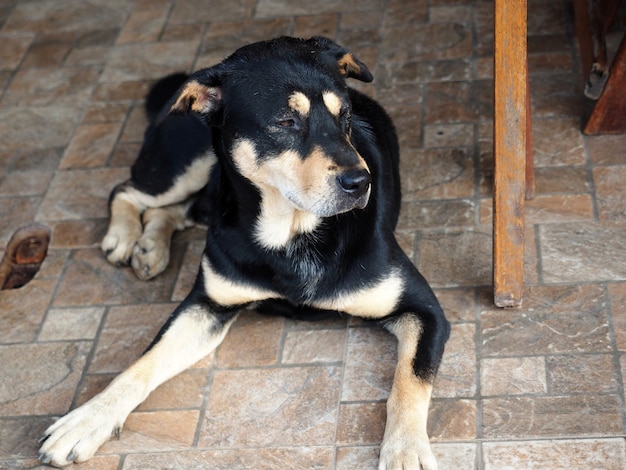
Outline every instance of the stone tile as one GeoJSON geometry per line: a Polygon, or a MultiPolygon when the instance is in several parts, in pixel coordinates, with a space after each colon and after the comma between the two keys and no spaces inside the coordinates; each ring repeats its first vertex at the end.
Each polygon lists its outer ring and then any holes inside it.
{"type": "Polygon", "coordinates": [[[176,3],[168,21],[170,24],[188,24],[231,21],[234,20],[251,17],[256,2],[253,0],[245,0],[237,2],[228,2],[216,3],[209,0],[181,0],[176,3]]]}
{"type": "Polygon", "coordinates": [[[566,118],[538,119],[533,118],[533,158],[537,167],[549,166],[582,165],[586,164],[586,159],[583,138],[580,132],[579,122],[579,118],[566,118]]]}
{"type": "Polygon", "coordinates": [[[289,0],[259,0],[255,12],[255,17],[261,18],[272,17],[279,13],[284,16],[311,14],[318,14],[340,12],[380,11],[382,6],[382,0],[349,0],[345,1],[333,0],[324,0],[312,4],[303,0],[287,1],[289,0]]]}
{"type": "Polygon", "coordinates": [[[586,193],[590,191],[590,181],[589,174],[586,168],[580,167],[541,167],[535,169],[535,184],[537,194],[572,193],[586,193]]]}
{"type": "Polygon", "coordinates": [[[432,449],[441,470],[453,470],[457,468],[462,468],[469,469],[476,468],[477,456],[478,452],[477,445],[472,443],[436,443],[432,445],[432,449]]]}
{"type": "Polygon", "coordinates": [[[3,380],[0,389],[0,416],[18,416],[52,414],[61,414],[67,412],[84,367],[91,346],[91,342],[56,342],[41,344],[21,344],[0,346],[0,361],[3,365],[3,380]]]}
{"type": "Polygon", "coordinates": [[[356,446],[354,447],[338,447],[336,453],[337,451],[335,470],[352,470],[357,468],[364,470],[378,470],[379,450],[379,446],[356,446]]]}
{"type": "Polygon", "coordinates": [[[332,14],[310,15],[297,16],[295,19],[293,36],[307,38],[317,35],[320,35],[328,37],[333,37],[338,27],[339,19],[338,14],[332,14]]]}
{"type": "Polygon", "coordinates": [[[88,107],[83,120],[83,124],[91,124],[114,123],[123,122],[128,115],[129,107],[126,103],[118,103],[94,102],[88,107]]]}
{"type": "Polygon", "coordinates": [[[547,468],[558,470],[566,470],[574,468],[596,468],[606,470],[617,470],[626,467],[626,453],[623,439],[571,439],[539,441],[487,442],[483,444],[484,470],[527,468],[531,469],[547,468]]]}
{"type": "Polygon", "coordinates": [[[46,197],[38,209],[37,221],[66,220],[77,220],[87,218],[108,218],[108,201],[109,195],[114,186],[129,178],[129,168],[118,168],[106,169],[82,169],[61,171],[57,172],[51,184],[46,197]]]}
{"type": "Polygon", "coordinates": [[[36,69],[28,68],[19,70],[2,98],[2,104],[8,106],[56,106],[84,104],[88,101],[100,74],[100,69],[93,67],[84,67],[76,68],[72,67],[56,68],[49,67],[44,69],[36,69]]]}
{"type": "Polygon", "coordinates": [[[463,227],[475,225],[477,208],[475,201],[468,199],[456,199],[452,200],[437,200],[433,201],[429,200],[405,201],[402,205],[398,225],[398,230],[410,230],[434,228],[449,227],[463,227]]]}
{"type": "Polygon", "coordinates": [[[41,196],[45,194],[54,175],[51,171],[12,171],[6,173],[5,177],[0,177],[0,197],[41,196]]]}
{"type": "Polygon", "coordinates": [[[384,25],[386,29],[392,29],[399,26],[404,26],[408,24],[415,24],[424,23],[427,21],[429,13],[429,2],[426,0],[419,0],[412,2],[407,2],[404,0],[392,0],[387,2],[386,7],[387,7],[384,25]]]}
{"type": "Polygon", "coordinates": [[[396,62],[385,63],[378,69],[377,84],[383,88],[391,88],[400,84],[415,84],[437,82],[464,81],[472,78],[472,71],[471,62],[467,59],[458,59],[456,60],[422,61],[394,63],[396,62]]]}
{"type": "Polygon", "coordinates": [[[285,337],[281,361],[284,364],[330,363],[343,361],[346,341],[346,330],[319,330],[292,331],[288,332],[285,337]]]}
{"type": "Polygon", "coordinates": [[[472,33],[469,25],[453,22],[448,23],[430,24],[399,24],[391,30],[387,30],[381,41],[381,55],[385,62],[405,62],[417,59],[424,60],[430,59],[441,60],[468,58],[472,57],[472,33]]]}
{"type": "Polygon", "coordinates": [[[480,364],[481,378],[481,395],[485,396],[500,395],[508,395],[545,394],[547,390],[546,358],[539,356],[535,357],[493,358],[482,359],[480,364]]]}
{"type": "Polygon", "coordinates": [[[426,109],[424,119],[427,124],[452,123],[476,121],[490,119],[493,114],[493,105],[492,101],[493,83],[489,80],[477,80],[470,82],[452,82],[430,83],[426,95],[426,109]]]}
{"type": "Polygon", "coordinates": [[[600,165],[613,165],[624,164],[626,161],[624,154],[624,148],[626,148],[626,134],[618,135],[586,136],[584,138],[591,162],[600,165]]]}
{"type": "Polygon", "coordinates": [[[266,366],[276,364],[278,360],[284,323],[283,317],[270,317],[261,315],[251,311],[244,311],[230,329],[219,349],[217,356],[217,366],[223,368],[258,366],[266,366]]]}
{"type": "Polygon", "coordinates": [[[38,337],[39,341],[77,340],[84,339],[94,339],[98,330],[102,318],[104,313],[104,308],[98,307],[85,307],[87,308],[69,309],[51,309],[46,316],[46,318],[38,337]]]}
{"type": "Polygon", "coordinates": [[[126,121],[119,141],[124,144],[135,142],[138,143],[143,142],[146,128],[148,123],[144,107],[137,105],[132,108],[126,121]]]}
{"type": "Polygon", "coordinates": [[[73,48],[65,60],[65,65],[71,67],[97,67],[101,69],[105,66],[111,51],[111,47],[99,46],[89,46],[91,47],[73,48]]]}
{"type": "Polygon", "coordinates": [[[198,44],[190,42],[168,42],[166,43],[132,44],[118,46],[112,50],[108,58],[106,66],[100,77],[100,82],[121,82],[156,79],[168,74],[181,71],[189,71],[193,62],[198,44]]]}
{"type": "Polygon", "coordinates": [[[476,401],[467,399],[435,399],[431,401],[429,413],[428,428],[428,433],[433,441],[471,440],[477,437],[478,410],[476,401]]]}
{"type": "Polygon", "coordinates": [[[578,194],[574,195],[566,194],[564,195],[537,195],[534,199],[526,201],[526,222],[530,227],[530,224],[541,224],[571,222],[579,220],[584,221],[589,221],[594,220],[593,200],[589,194],[578,194]]]}
{"type": "Polygon", "coordinates": [[[474,144],[474,125],[469,123],[463,123],[451,124],[441,123],[441,124],[424,125],[424,147],[428,148],[449,147],[457,148],[462,147],[472,147],[474,144]]]}
{"type": "Polygon", "coordinates": [[[115,307],[111,307],[105,319],[103,328],[98,340],[89,368],[89,373],[118,373],[125,369],[138,359],[149,345],[176,306],[172,304],[153,304],[151,305],[135,305],[115,307]]]}
{"type": "Polygon", "coordinates": [[[0,245],[3,249],[7,244],[13,234],[19,227],[32,223],[35,218],[36,211],[42,199],[38,197],[14,197],[12,198],[0,198],[0,245]]]}
{"type": "Polygon", "coordinates": [[[435,292],[448,320],[453,323],[460,322],[472,322],[476,320],[477,307],[476,300],[476,292],[472,289],[437,289],[435,292]]]}
{"type": "Polygon", "coordinates": [[[433,392],[433,397],[474,397],[477,391],[476,375],[476,328],[474,324],[453,324],[450,338],[447,342],[441,366],[437,375],[433,392]]]}
{"type": "Polygon", "coordinates": [[[117,27],[121,26],[133,5],[123,0],[98,0],[87,3],[77,3],[72,0],[45,0],[37,3],[23,2],[18,3],[4,25],[4,31],[29,31],[42,33],[77,32],[117,27]]]}
{"type": "Polygon", "coordinates": [[[130,414],[125,423],[120,439],[112,439],[103,445],[100,452],[104,454],[125,452],[149,452],[173,450],[185,450],[192,446],[199,418],[199,411],[193,410],[177,410],[175,411],[134,412],[130,414]]]}
{"type": "Polygon", "coordinates": [[[484,227],[472,228],[462,230],[452,229],[445,232],[422,232],[418,239],[418,268],[433,287],[453,287],[490,285],[492,277],[492,240],[490,228],[484,227]]]}
{"type": "Polygon", "coordinates": [[[387,398],[392,384],[397,362],[397,341],[394,336],[381,328],[350,328],[348,332],[347,346],[341,400],[348,401],[380,400],[387,398]]]}
{"type": "Polygon", "coordinates": [[[397,242],[407,256],[408,258],[412,260],[415,253],[415,234],[409,227],[408,231],[403,231],[401,226],[401,228],[396,230],[394,234],[397,242]]]}
{"type": "Polygon", "coordinates": [[[5,70],[13,70],[17,68],[22,60],[34,38],[34,34],[30,33],[10,33],[0,32],[0,69],[5,70]]]}
{"type": "Polygon", "coordinates": [[[34,279],[21,288],[1,291],[0,298],[0,310],[1,314],[0,329],[0,343],[4,344],[34,341],[41,325],[48,305],[52,298],[57,283],[56,279],[50,280],[34,279]]]}
{"type": "Polygon", "coordinates": [[[513,310],[497,309],[487,297],[490,293],[485,291],[481,299],[481,352],[483,357],[524,356],[530,354],[547,354],[589,352],[602,353],[611,350],[608,320],[608,310],[603,287],[595,285],[560,285],[556,286],[546,286],[528,287],[524,294],[524,304],[522,308],[513,310]]]}
{"type": "Polygon", "coordinates": [[[626,283],[608,284],[608,291],[610,300],[616,340],[616,346],[619,351],[626,351],[626,283]]]}
{"type": "Polygon", "coordinates": [[[60,169],[83,168],[92,168],[105,166],[116,142],[121,129],[121,123],[104,123],[100,124],[84,124],[79,126],[66,151],[60,164],[60,169]]]}
{"type": "Polygon", "coordinates": [[[191,368],[181,373],[158,387],[138,408],[138,410],[165,410],[199,408],[203,405],[204,398],[207,387],[208,371],[204,369],[191,368]]]}
{"type": "Polygon", "coordinates": [[[473,160],[470,154],[461,150],[448,150],[428,149],[426,150],[415,150],[409,155],[405,154],[400,164],[400,170],[402,181],[403,201],[408,202],[423,199],[448,199],[474,196],[474,177],[473,160]]]}
{"type": "Polygon", "coordinates": [[[623,268],[626,263],[626,240],[623,236],[626,225],[619,223],[606,223],[580,222],[572,223],[540,226],[539,233],[541,244],[542,275],[545,282],[585,282],[591,279],[599,281],[614,281],[626,279],[626,273],[623,268]]]}
{"type": "Polygon", "coordinates": [[[72,41],[60,41],[50,42],[46,41],[44,42],[38,42],[32,45],[28,51],[21,65],[22,68],[26,67],[41,68],[61,67],[65,59],[69,53],[72,47],[72,41]]]}
{"type": "Polygon", "coordinates": [[[172,24],[168,22],[165,26],[161,35],[161,42],[184,42],[201,41],[206,28],[206,24],[172,24]]]}
{"type": "Polygon", "coordinates": [[[205,244],[204,240],[202,241],[190,242],[187,246],[183,260],[178,275],[171,300],[174,301],[182,301],[191,290],[197,276],[205,244]]]}
{"type": "Polygon", "coordinates": [[[161,468],[165,461],[177,468],[200,470],[206,468],[209,461],[212,470],[254,469],[265,470],[296,468],[319,470],[331,470],[333,466],[334,451],[333,447],[314,447],[294,447],[226,450],[224,449],[200,451],[196,450],[184,452],[168,452],[132,454],[125,457],[123,470],[142,470],[148,468],[161,468]]]}
{"type": "MultiPolygon", "coordinates": [[[[71,469],[80,470],[116,470],[119,468],[121,456],[115,455],[108,455],[104,456],[96,455],[86,462],[79,464],[73,464],[71,469]]],[[[40,463],[38,460],[33,457],[29,459],[16,459],[8,461],[0,460],[0,464],[3,469],[11,470],[32,469],[44,470],[50,467],[40,463]]],[[[37,455],[39,445],[37,442],[38,436],[32,439],[37,445],[28,455],[37,455]]]]}
{"type": "Polygon", "coordinates": [[[596,436],[621,434],[622,428],[620,401],[616,395],[590,395],[582,394],[571,396],[543,397],[514,397],[485,399],[482,403],[483,436],[487,438],[521,438],[569,436],[596,436]]]}
{"type": "Polygon", "coordinates": [[[109,160],[108,165],[110,167],[130,167],[135,161],[140,152],[141,144],[140,142],[130,142],[128,143],[118,143],[115,148],[109,160]]]}
{"type": "Polygon", "coordinates": [[[38,453],[39,445],[38,440],[44,432],[47,427],[52,424],[53,420],[49,418],[35,417],[0,417],[0,464],[5,468],[14,468],[18,469],[27,468],[32,468],[38,464],[34,460],[38,453]],[[30,459],[29,464],[23,466],[21,460],[14,462],[3,459],[30,459]]]}
{"type": "Polygon", "coordinates": [[[198,443],[199,448],[219,446],[220,448],[294,446],[304,445],[315,446],[332,445],[335,439],[335,426],[338,411],[337,406],[340,390],[340,370],[336,367],[305,367],[252,369],[217,371],[212,382],[205,418],[201,428],[198,443]]]}
{"type": "Polygon", "coordinates": [[[567,73],[536,76],[530,76],[531,106],[534,121],[535,116],[540,117],[555,117],[560,116],[577,117],[583,115],[587,107],[586,99],[581,91],[579,83],[580,78],[579,74],[571,71],[567,73]]]}
{"type": "Polygon", "coordinates": [[[157,41],[163,28],[169,12],[169,8],[150,8],[148,3],[148,8],[135,9],[129,16],[120,33],[117,39],[117,44],[146,43],[157,41]]]}
{"type": "Polygon", "coordinates": [[[617,373],[613,357],[609,355],[573,355],[569,356],[551,356],[547,358],[548,385],[551,394],[598,393],[618,393],[617,373]]]}
{"type": "Polygon", "coordinates": [[[108,219],[89,219],[73,220],[51,221],[46,223],[52,230],[52,236],[50,244],[50,248],[54,249],[61,248],[80,248],[99,247],[108,227],[108,219]]]}
{"type": "Polygon", "coordinates": [[[345,403],[341,405],[338,421],[336,442],[340,446],[350,446],[379,445],[383,439],[386,417],[386,403],[345,403]]]}
{"type": "Polygon", "coordinates": [[[55,171],[58,167],[63,152],[63,148],[45,148],[43,149],[39,149],[18,151],[12,163],[11,168],[12,171],[22,171],[26,172],[31,171],[55,171]]]}
{"type": "Polygon", "coordinates": [[[262,20],[241,20],[232,22],[214,23],[209,24],[200,49],[200,53],[194,65],[194,69],[213,66],[225,57],[231,54],[238,48],[249,43],[289,34],[292,28],[292,22],[288,17],[262,20]]]}
{"type": "Polygon", "coordinates": [[[65,146],[68,143],[81,114],[76,108],[58,106],[48,107],[0,107],[0,135],[4,136],[0,142],[0,151],[13,150],[28,150],[45,149],[65,146]]]}
{"type": "MultiPolygon", "coordinates": [[[[143,80],[135,80],[131,81],[116,83],[100,83],[96,88],[91,100],[113,102],[125,102],[129,101],[140,100],[144,98],[148,92],[150,86],[150,82],[143,80]]],[[[158,76],[153,78],[159,78],[158,76]]]]}
{"type": "Polygon", "coordinates": [[[596,197],[598,208],[599,220],[611,220],[626,221],[626,194],[623,183],[626,176],[626,165],[619,166],[599,167],[593,168],[593,176],[596,193],[596,197]]]}

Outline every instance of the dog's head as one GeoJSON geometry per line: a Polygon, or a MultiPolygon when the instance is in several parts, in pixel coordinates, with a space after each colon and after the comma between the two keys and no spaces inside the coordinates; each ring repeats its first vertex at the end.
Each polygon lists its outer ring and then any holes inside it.
{"type": "Polygon", "coordinates": [[[238,172],[254,184],[262,194],[281,195],[297,209],[323,218],[366,206],[370,195],[371,177],[367,164],[351,143],[352,110],[345,79],[351,77],[364,81],[371,81],[372,77],[365,65],[347,50],[328,39],[317,37],[306,40],[284,37],[243,47],[219,64],[194,73],[174,98],[169,107],[169,113],[197,113],[210,125],[220,128],[221,142],[238,172]]]}

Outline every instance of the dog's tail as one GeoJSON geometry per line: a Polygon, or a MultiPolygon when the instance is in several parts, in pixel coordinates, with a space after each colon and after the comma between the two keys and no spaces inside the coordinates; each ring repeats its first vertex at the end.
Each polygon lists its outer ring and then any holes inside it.
{"type": "Polygon", "coordinates": [[[189,75],[181,72],[169,75],[158,80],[151,88],[146,98],[145,109],[149,122],[153,123],[161,111],[163,107],[167,104],[170,99],[189,77],[189,75]]]}

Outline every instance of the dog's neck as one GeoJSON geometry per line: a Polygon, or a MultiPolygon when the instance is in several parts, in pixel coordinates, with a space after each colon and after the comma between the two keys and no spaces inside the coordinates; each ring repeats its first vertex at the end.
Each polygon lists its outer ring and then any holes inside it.
{"type": "Polygon", "coordinates": [[[261,196],[261,210],[256,222],[255,231],[255,237],[258,243],[264,247],[270,249],[278,249],[285,248],[296,235],[313,232],[319,225],[322,219],[312,213],[300,210],[293,206],[293,204],[281,195],[279,191],[274,189],[263,190],[261,196]]]}

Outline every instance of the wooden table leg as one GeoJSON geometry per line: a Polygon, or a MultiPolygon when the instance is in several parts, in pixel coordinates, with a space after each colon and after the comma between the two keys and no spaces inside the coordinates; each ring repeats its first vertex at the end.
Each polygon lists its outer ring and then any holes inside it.
{"type": "Polygon", "coordinates": [[[527,123],[527,7],[526,0],[495,0],[494,85],[494,196],[493,227],[494,245],[494,301],[497,306],[508,307],[521,305],[524,285],[524,236],[525,226],[524,217],[527,123]]]}

